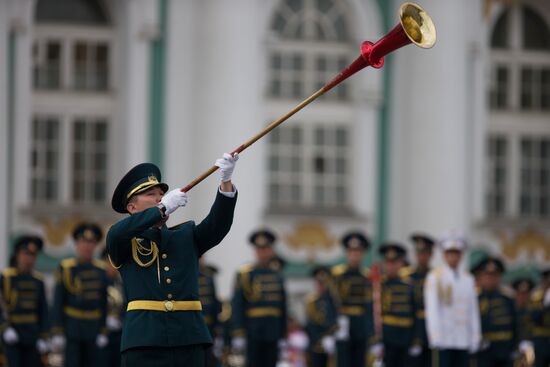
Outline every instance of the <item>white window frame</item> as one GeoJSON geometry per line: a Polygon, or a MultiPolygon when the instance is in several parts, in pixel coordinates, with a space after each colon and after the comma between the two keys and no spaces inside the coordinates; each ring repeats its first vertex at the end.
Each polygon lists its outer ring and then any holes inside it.
{"type": "MultiPolygon", "coordinates": [[[[514,220],[520,222],[524,220],[546,220],[550,217],[539,217],[532,215],[522,215],[520,206],[521,194],[521,140],[525,138],[531,138],[539,140],[550,138],[550,113],[546,110],[531,109],[521,110],[521,70],[524,66],[545,67],[550,68],[550,52],[530,51],[522,48],[521,4],[512,6],[508,25],[509,45],[508,49],[490,49],[490,60],[492,80],[494,82],[495,66],[505,66],[509,69],[507,97],[508,103],[507,108],[499,109],[489,109],[488,138],[495,137],[501,137],[505,139],[507,145],[506,170],[507,181],[504,212],[496,215],[491,215],[486,205],[492,177],[489,171],[490,165],[486,171],[485,199],[486,217],[490,220],[514,220]]],[[[544,17],[544,13],[539,11],[539,16],[544,17]]]]}

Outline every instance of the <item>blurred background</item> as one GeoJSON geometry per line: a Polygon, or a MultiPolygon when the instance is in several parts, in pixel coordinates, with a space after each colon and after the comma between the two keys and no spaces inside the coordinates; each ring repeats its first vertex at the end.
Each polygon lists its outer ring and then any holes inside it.
{"type": "MultiPolygon", "coordinates": [[[[120,217],[110,208],[111,194],[120,177],[135,164],[146,161],[160,165],[164,179],[172,188],[182,187],[212,165],[217,157],[235,148],[321,87],[359,55],[362,41],[376,41],[397,24],[399,0],[0,0],[0,260],[5,267],[15,236],[26,231],[44,236],[46,243],[38,268],[49,273],[63,258],[73,254],[71,231],[80,220],[96,221],[106,230],[120,217]]],[[[483,253],[502,255],[510,273],[532,271],[549,265],[550,244],[550,2],[546,0],[418,0],[434,20],[437,30],[437,44],[427,51],[410,45],[387,56],[383,69],[366,68],[320,98],[242,154],[233,179],[240,193],[233,228],[222,244],[206,254],[206,261],[219,267],[218,286],[222,298],[229,296],[237,267],[254,259],[247,237],[255,229],[268,227],[278,234],[277,254],[287,262],[285,270],[290,293],[297,297],[310,289],[309,270],[314,263],[335,264],[343,258],[340,239],[345,232],[358,229],[367,232],[376,245],[385,240],[401,241],[411,248],[408,238],[412,231],[423,231],[436,236],[449,229],[464,231],[470,243],[470,263],[483,253]]],[[[169,225],[205,217],[213,201],[218,180],[214,175],[189,192],[190,204],[171,218],[169,225]]]]}

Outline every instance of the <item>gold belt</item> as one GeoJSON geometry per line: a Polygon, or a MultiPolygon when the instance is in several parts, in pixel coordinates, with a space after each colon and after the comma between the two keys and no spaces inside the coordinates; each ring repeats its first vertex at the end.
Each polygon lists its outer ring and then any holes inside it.
{"type": "Polygon", "coordinates": [[[483,339],[485,339],[492,342],[513,340],[513,333],[510,331],[501,331],[499,332],[489,332],[483,333],[483,339]]]}
{"type": "Polygon", "coordinates": [[[281,310],[277,308],[273,307],[256,307],[258,308],[253,308],[246,310],[246,316],[249,317],[253,318],[264,317],[272,316],[273,317],[277,317],[281,316],[281,310]]]}
{"type": "Polygon", "coordinates": [[[102,311],[100,309],[90,310],[84,310],[68,306],[64,308],[64,313],[68,316],[74,318],[86,320],[93,320],[100,319],[102,315],[102,311]]]}
{"type": "Polygon", "coordinates": [[[345,315],[352,316],[359,316],[364,314],[365,312],[365,310],[363,306],[343,306],[340,308],[340,312],[345,315]]]}
{"type": "Polygon", "coordinates": [[[31,314],[13,314],[8,316],[8,319],[11,323],[16,324],[21,324],[34,323],[38,321],[38,317],[37,314],[33,313],[31,314]]]}
{"type": "Polygon", "coordinates": [[[400,317],[389,315],[387,315],[382,317],[383,324],[391,326],[400,327],[411,327],[413,324],[413,320],[412,318],[400,317]]]}
{"type": "Polygon", "coordinates": [[[202,307],[201,302],[197,300],[195,301],[165,301],[143,300],[138,300],[129,302],[127,307],[127,311],[138,310],[162,311],[166,312],[173,311],[201,311],[202,307]]]}

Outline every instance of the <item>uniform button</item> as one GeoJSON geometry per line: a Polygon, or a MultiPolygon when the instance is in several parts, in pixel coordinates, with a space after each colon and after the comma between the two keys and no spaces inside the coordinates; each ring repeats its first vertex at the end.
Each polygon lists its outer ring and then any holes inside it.
{"type": "Polygon", "coordinates": [[[167,278],[166,281],[167,284],[171,284],[172,280],[169,278],[167,278]]]}
{"type": "Polygon", "coordinates": [[[161,255],[162,259],[166,259],[167,258],[167,254],[164,253],[161,255]]]}
{"type": "Polygon", "coordinates": [[[173,295],[169,293],[167,296],[168,299],[172,299],[173,297],[173,295]]]}
{"type": "Polygon", "coordinates": [[[165,266],[164,269],[164,271],[169,271],[169,267],[167,266],[165,266]]]}

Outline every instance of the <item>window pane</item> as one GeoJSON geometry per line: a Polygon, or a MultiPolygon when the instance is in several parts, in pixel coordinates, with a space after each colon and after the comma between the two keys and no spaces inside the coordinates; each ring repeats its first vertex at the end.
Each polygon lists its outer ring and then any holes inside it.
{"type": "Polygon", "coordinates": [[[523,40],[524,48],[530,50],[550,50],[550,31],[543,18],[530,8],[524,5],[523,10],[523,40]]]}
{"type": "Polygon", "coordinates": [[[34,117],[32,125],[32,134],[33,138],[31,152],[31,172],[30,176],[31,184],[31,197],[34,202],[51,202],[59,199],[59,197],[60,161],[59,147],[60,141],[60,133],[59,120],[52,117],[34,117]]]}
{"type": "Polygon", "coordinates": [[[500,16],[495,24],[491,37],[491,47],[496,48],[508,48],[508,20],[510,12],[509,10],[505,10],[500,16]]]}

